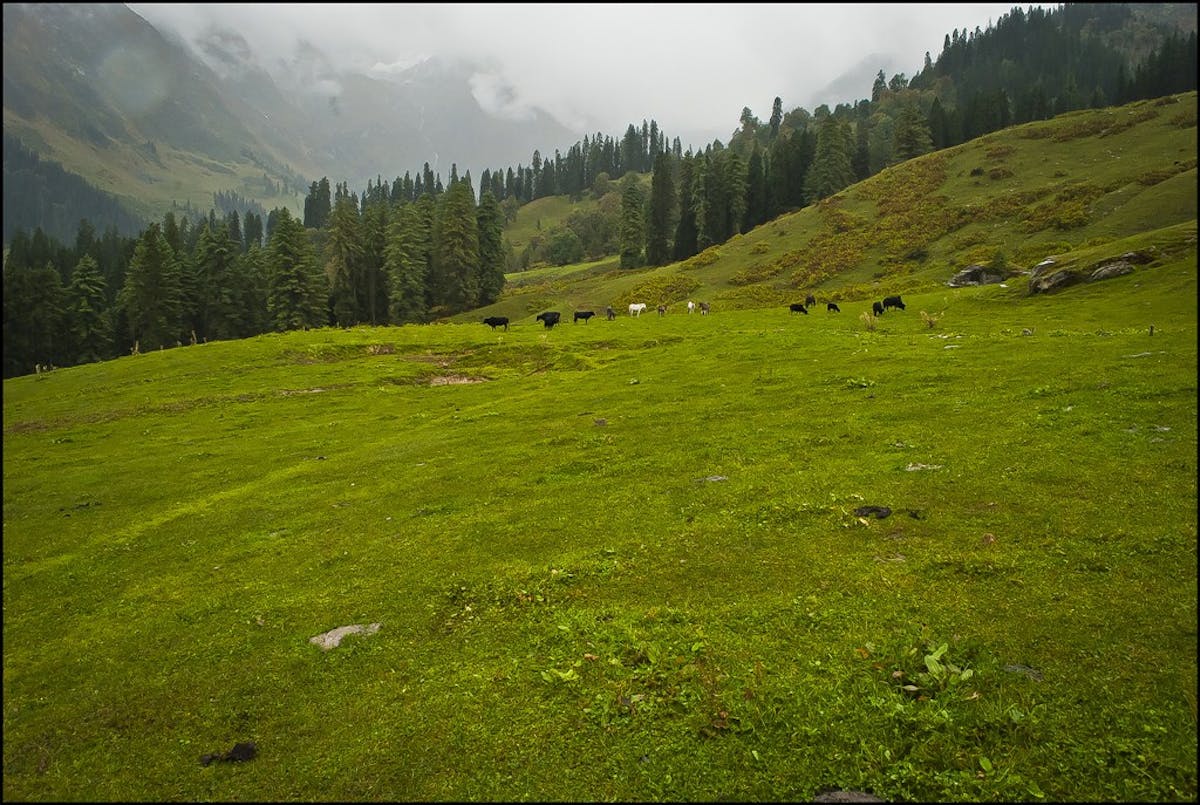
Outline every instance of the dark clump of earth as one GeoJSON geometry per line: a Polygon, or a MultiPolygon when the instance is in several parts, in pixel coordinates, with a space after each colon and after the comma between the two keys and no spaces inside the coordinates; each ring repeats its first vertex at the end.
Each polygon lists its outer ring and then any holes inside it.
{"type": "Polygon", "coordinates": [[[202,765],[207,766],[214,762],[242,762],[252,760],[257,754],[257,747],[255,741],[237,742],[232,749],[224,753],[212,753],[203,755],[200,761],[202,765]]]}
{"type": "Polygon", "coordinates": [[[874,516],[878,519],[882,519],[888,517],[893,512],[890,508],[882,506],[863,506],[856,509],[854,514],[859,517],[865,517],[874,516]]]}

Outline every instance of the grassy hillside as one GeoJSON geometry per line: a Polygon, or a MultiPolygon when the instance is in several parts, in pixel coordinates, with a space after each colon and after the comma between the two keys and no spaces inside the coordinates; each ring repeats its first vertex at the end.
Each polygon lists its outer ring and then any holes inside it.
{"type": "MultiPolygon", "coordinates": [[[[1019,233],[1023,216],[1061,191],[929,239],[926,262],[854,263],[864,294],[903,288],[909,309],[885,314],[869,332],[851,304],[842,315],[751,308],[729,279],[756,261],[798,252],[764,287],[783,301],[820,282],[790,284],[838,213],[857,216],[843,243],[878,225],[865,211],[888,203],[864,187],[727,245],[713,264],[609,277],[610,265],[575,266],[513,292],[502,304],[603,304],[662,274],[696,279],[713,315],[627,318],[545,329],[520,320],[507,333],[469,323],[299,332],[186,347],[4,381],[4,799],[9,800],[806,800],[826,789],[869,790],[891,801],[1195,801],[1197,794],[1197,276],[1194,168],[1191,221],[1088,247],[1076,231],[1019,233]],[[993,230],[1011,233],[1004,247],[1023,260],[1064,251],[1084,264],[1108,249],[1157,250],[1131,274],[1031,298],[1018,285],[950,289],[941,284],[961,250],[990,247],[993,230]],[[340,626],[380,624],[326,652],[309,640],[340,626]],[[203,766],[200,759],[255,741],[255,759],[203,766]]],[[[1091,224],[1125,236],[1133,206],[1147,214],[1165,181],[1105,191],[1126,201],[1091,224]]],[[[987,144],[928,161],[965,188],[1000,188],[1006,180],[969,177],[987,158],[987,144]]],[[[1063,170],[1077,181],[1108,188],[1111,164],[1071,161],[1063,170]]],[[[1004,164],[1018,177],[1026,158],[1015,150],[1004,164]]],[[[1156,108],[1162,125],[1182,107],[1156,108]]]]}
{"type": "MultiPolygon", "coordinates": [[[[854,302],[856,311],[887,294],[940,289],[959,269],[1000,259],[1014,270],[1027,270],[1045,258],[1106,244],[1137,233],[1197,220],[1197,94],[1189,93],[1115,108],[1081,111],[999,132],[895,166],[820,203],[779,218],[683,262],[654,269],[622,270],[615,263],[606,271],[568,266],[533,283],[523,274],[511,275],[512,285],[493,307],[457,317],[462,322],[495,313],[532,318],[546,308],[624,306],[630,301],[666,304],[678,312],[687,299],[704,299],[720,310],[784,306],[814,292],[818,299],[854,302]]],[[[543,227],[553,223],[548,214],[541,216],[543,227]]]]}
{"type": "Polygon", "coordinates": [[[240,119],[228,111],[220,96],[220,79],[128,9],[120,5],[5,4],[4,12],[4,130],[38,153],[114,197],[132,213],[149,220],[159,220],[172,201],[208,210],[216,191],[233,191],[271,206],[301,207],[302,196],[276,194],[274,186],[289,180],[295,186],[302,175],[313,175],[301,149],[288,146],[279,154],[252,133],[240,119]]]}
{"type": "MultiPolygon", "coordinates": [[[[233,191],[247,198],[259,200],[267,207],[286,207],[294,213],[303,212],[303,195],[268,195],[264,181],[265,169],[246,158],[219,160],[159,143],[139,148],[114,142],[99,146],[64,134],[60,129],[42,122],[32,123],[12,116],[5,111],[4,127],[51,160],[59,163],[115,197],[131,211],[149,220],[159,220],[173,202],[206,210],[213,206],[214,193],[233,191]]],[[[271,181],[278,184],[280,177],[272,173],[271,181]]]]}

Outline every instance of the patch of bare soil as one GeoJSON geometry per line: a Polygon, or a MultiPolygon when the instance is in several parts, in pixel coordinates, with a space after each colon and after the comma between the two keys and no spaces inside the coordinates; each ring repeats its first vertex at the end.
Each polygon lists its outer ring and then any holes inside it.
{"type": "Polygon", "coordinates": [[[445,375],[434,377],[430,379],[429,384],[433,386],[467,384],[487,382],[487,378],[462,375],[445,375]]]}

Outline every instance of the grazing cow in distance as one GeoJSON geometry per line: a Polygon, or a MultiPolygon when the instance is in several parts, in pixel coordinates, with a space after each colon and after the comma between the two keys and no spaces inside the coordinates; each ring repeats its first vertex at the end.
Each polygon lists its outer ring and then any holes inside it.
{"type": "Polygon", "coordinates": [[[665,315],[667,309],[665,305],[657,305],[657,312],[660,317],[665,315]]]}
{"type": "Polygon", "coordinates": [[[688,312],[690,314],[693,312],[696,306],[694,301],[689,300],[687,304],[688,312]]]}
{"type": "Polygon", "coordinates": [[[535,319],[542,321],[546,329],[550,329],[560,321],[560,313],[556,311],[540,313],[535,319]]]}
{"type": "Polygon", "coordinates": [[[646,310],[647,306],[645,303],[631,303],[629,306],[629,315],[636,317],[646,310]]]}
{"type": "Polygon", "coordinates": [[[836,303],[830,302],[827,305],[827,312],[841,312],[839,307],[836,303]]]}
{"type": "Polygon", "coordinates": [[[509,317],[494,316],[496,317],[490,317],[483,319],[483,323],[489,325],[493,330],[502,325],[507,332],[508,328],[509,322],[509,317]]]}
{"type": "Polygon", "coordinates": [[[707,315],[710,311],[710,307],[709,303],[705,302],[700,302],[699,305],[701,315],[707,315]]]}
{"type": "Polygon", "coordinates": [[[872,311],[874,315],[879,316],[883,315],[885,309],[882,303],[877,301],[872,304],[872,311]]]}
{"type": "Polygon", "coordinates": [[[614,309],[610,306],[606,306],[606,314],[607,320],[611,321],[615,319],[616,315],[614,309]]]}
{"type": "Polygon", "coordinates": [[[594,311],[589,310],[585,311],[577,311],[574,313],[573,324],[581,320],[585,320],[585,325],[591,317],[595,315],[594,311]]]}
{"type": "Polygon", "coordinates": [[[804,305],[805,304],[808,308],[816,304],[816,298],[811,294],[807,294],[804,305]]]}
{"type": "Polygon", "coordinates": [[[804,304],[794,303],[789,306],[790,313],[799,313],[807,315],[808,311],[804,304]]]}
{"type": "Polygon", "coordinates": [[[900,295],[890,296],[884,298],[882,304],[885,309],[890,308],[897,308],[901,310],[905,310],[905,305],[902,301],[900,295]]]}

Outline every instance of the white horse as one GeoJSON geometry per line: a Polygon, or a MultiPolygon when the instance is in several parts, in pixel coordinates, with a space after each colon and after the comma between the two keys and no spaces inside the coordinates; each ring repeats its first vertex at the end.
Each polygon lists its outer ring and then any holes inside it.
{"type": "Polygon", "coordinates": [[[694,312],[696,306],[694,301],[689,300],[687,304],[688,312],[690,314],[694,312]]]}
{"type": "Polygon", "coordinates": [[[636,317],[646,310],[647,306],[646,303],[633,303],[629,305],[629,315],[636,317]]]}

